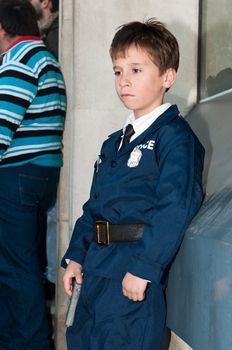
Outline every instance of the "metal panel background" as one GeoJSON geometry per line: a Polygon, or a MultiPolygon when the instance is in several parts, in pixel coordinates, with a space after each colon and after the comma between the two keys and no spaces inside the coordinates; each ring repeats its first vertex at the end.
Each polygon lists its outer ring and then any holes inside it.
{"type": "Polygon", "coordinates": [[[189,115],[187,119],[206,149],[206,156],[204,178],[204,183],[206,194],[202,207],[188,229],[184,240],[170,273],[169,287],[167,291],[168,313],[168,326],[195,350],[227,350],[232,349],[232,335],[231,331],[232,317],[232,209],[232,92],[213,100],[197,105],[189,115]]]}

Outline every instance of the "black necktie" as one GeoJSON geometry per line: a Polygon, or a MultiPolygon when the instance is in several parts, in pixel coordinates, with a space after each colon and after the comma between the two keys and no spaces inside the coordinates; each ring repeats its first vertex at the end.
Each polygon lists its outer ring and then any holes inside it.
{"type": "Polygon", "coordinates": [[[135,132],[132,125],[130,124],[128,124],[125,130],[122,142],[121,149],[127,145],[129,144],[131,136],[135,133],[135,132]]]}

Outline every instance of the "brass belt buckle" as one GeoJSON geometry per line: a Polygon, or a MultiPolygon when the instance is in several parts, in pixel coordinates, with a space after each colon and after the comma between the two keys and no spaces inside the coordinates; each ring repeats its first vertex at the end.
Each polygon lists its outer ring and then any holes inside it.
{"type": "Polygon", "coordinates": [[[95,224],[96,242],[97,244],[102,245],[109,245],[110,241],[110,231],[109,222],[107,221],[103,221],[104,220],[100,221],[96,221],[95,224]]]}

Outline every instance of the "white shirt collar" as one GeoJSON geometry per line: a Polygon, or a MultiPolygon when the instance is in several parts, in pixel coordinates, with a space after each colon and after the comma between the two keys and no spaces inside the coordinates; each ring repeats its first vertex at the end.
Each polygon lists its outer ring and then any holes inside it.
{"type": "Polygon", "coordinates": [[[130,142],[145,131],[155,120],[169,108],[170,108],[171,104],[169,103],[164,103],[147,114],[136,119],[135,120],[134,113],[133,113],[129,115],[123,128],[123,132],[124,132],[126,127],[128,124],[132,124],[135,132],[135,134],[131,137],[130,142]]]}

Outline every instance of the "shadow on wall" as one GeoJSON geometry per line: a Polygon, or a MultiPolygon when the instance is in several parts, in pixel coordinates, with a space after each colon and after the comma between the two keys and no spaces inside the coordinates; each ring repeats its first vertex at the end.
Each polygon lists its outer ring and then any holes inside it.
{"type": "Polygon", "coordinates": [[[215,76],[211,76],[211,75],[207,78],[206,83],[207,91],[207,95],[210,96],[217,94],[223,91],[228,90],[232,88],[232,69],[228,67],[222,70],[215,76]]]}
{"type": "MultiPolygon", "coordinates": [[[[201,56],[201,83],[202,97],[208,97],[232,88],[232,69],[231,65],[232,59],[232,48],[231,35],[232,25],[230,19],[232,13],[231,9],[225,8],[212,19],[208,15],[207,24],[207,28],[205,28],[202,35],[201,56]],[[217,25],[213,25],[211,24],[217,20],[217,25]]],[[[205,14],[204,19],[207,15],[207,13],[211,9],[205,9],[205,14]]]]}

